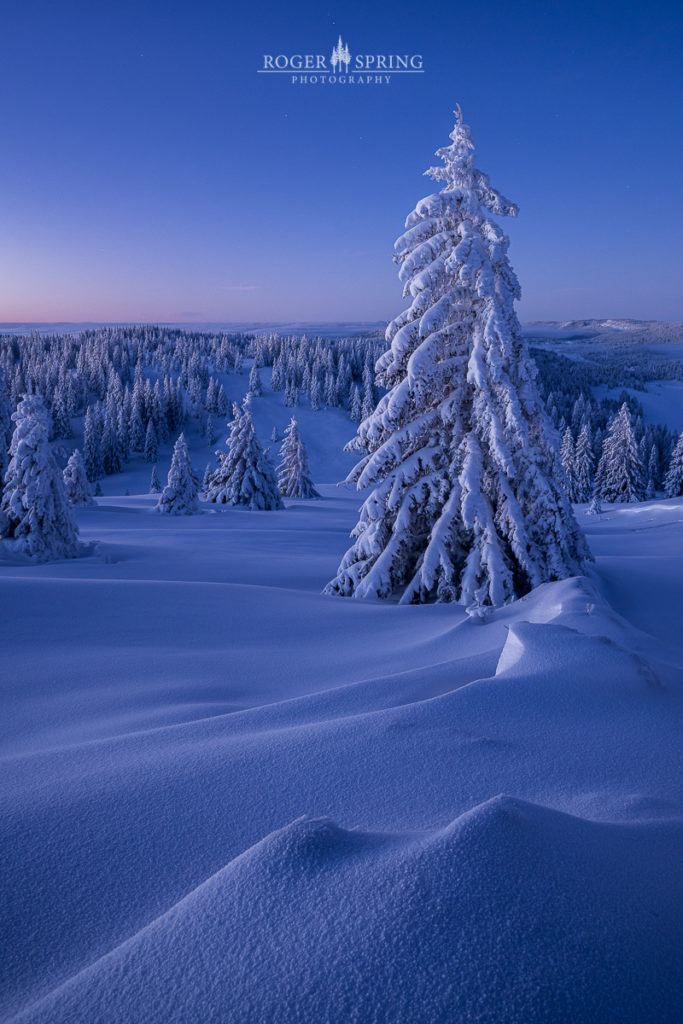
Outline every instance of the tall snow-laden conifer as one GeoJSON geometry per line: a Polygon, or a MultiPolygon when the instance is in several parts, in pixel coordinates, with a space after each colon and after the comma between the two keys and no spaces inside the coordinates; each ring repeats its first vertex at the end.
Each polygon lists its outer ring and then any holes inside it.
{"type": "Polygon", "coordinates": [[[24,396],[12,417],[16,425],[10,445],[10,460],[6,473],[0,512],[4,538],[15,542],[17,550],[39,561],[75,557],[79,554],[78,531],[65,493],[62,475],[53,457],[48,440],[49,428],[48,414],[41,398],[34,394],[24,396]]]}
{"type": "Polygon", "coordinates": [[[303,499],[321,497],[315,489],[309,473],[307,453],[296,420],[293,416],[285,432],[285,438],[280,449],[281,462],[278,468],[278,486],[283,496],[303,499]]]}
{"type": "Polygon", "coordinates": [[[326,592],[361,597],[400,597],[401,602],[458,601],[468,607],[499,605],[541,583],[579,573],[589,553],[566,496],[552,475],[557,455],[551,429],[534,383],[535,371],[523,343],[513,304],[521,291],[507,256],[509,241],[491,215],[516,215],[518,209],[491,186],[488,177],[474,167],[472,135],[458,111],[451,144],[437,151],[444,165],[426,172],[445,186],[419,202],[406,221],[406,232],[396,241],[396,259],[410,306],[386,328],[390,347],[376,364],[376,383],[387,390],[347,448],[367,451],[348,478],[360,488],[372,487],[352,536],[356,538],[326,592]]]}

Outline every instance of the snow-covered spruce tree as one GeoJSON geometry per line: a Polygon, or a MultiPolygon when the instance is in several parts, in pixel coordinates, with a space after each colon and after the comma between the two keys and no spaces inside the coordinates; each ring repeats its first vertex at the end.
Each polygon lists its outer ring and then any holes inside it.
{"type": "Polygon", "coordinates": [[[664,490],[668,497],[677,497],[683,495],[683,432],[682,432],[672,452],[667,473],[664,482],[664,490]]]}
{"type": "Polygon", "coordinates": [[[350,393],[349,416],[353,422],[359,422],[362,417],[362,409],[360,391],[356,383],[351,385],[350,393]]]}
{"type": "Polygon", "coordinates": [[[0,489],[9,458],[9,447],[12,435],[10,401],[4,373],[0,366],[0,489]]]}
{"type": "Polygon", "coordinates": [[[610,424],[608,435],[603,442],[601,456],[596,473],[595,485],[597,494],[601,499],[611,502],[636,502],[644,500],[646,485],[644,474],[644,469],[632,427],[630,413],[625,402],[610,424]]]}
{"type": "Polygon", "coordinates": [[[571,428],[567,427],[564,432],[562,439],[560,451],[560,458],[562,469],[564,474],[567,494],[571,501],[577,501],[577,484],[575,460],[575,446],[571,428]]]}
{"type": "Polygon", "coordinates": [[[71,423],[67,412],[66,405],[63,393],[59,388],[55,388],[52,409],[52,431],[54,439],[68,439],[72,437],[71,423]]]}
{"type": "Polygon", "coordinates": [[[492,187],[487,176],[474,167],[472,135],[458,111],[450,145],[436,152],[445,165],[426,172],[445,184],[441,192],[422,199],[406,221],[406,231],[394,245],[405,292],[412,304],[386,328],[390,347],[376,364],[376,383],[388,390],[347,448],[367,452],[347,479],[361,488],[372,487],[352,535],[356,538],[326,592],[361,597],[399,596],[402,602],[457,601],[470,608],[505,603],[542,582],[577,575],[589,553],[567,497],[552,475],[556,454],[550,425],[534,383],[535,371],[524,346],[513,303],[521,291],[507,256],[509,241],[491,215],[516,215],[518,209],[492,187]]]}
{"type": "Polygon", "coordinates": [[[142,451],[144,447],[145,437],[145,431],[143,422],[138,405],[134,404],[131,414],[129,425],[129,446],[132,451],[142,451]]]}
{"type": "Polygon", "coordinates": [[[280,510],[283,506],[273,466],[258,441],[252,416],[250,396],[246,395],[240,412],[238,428],[231,443],[228,458],[232,467],[231,484],[231,504],[255,510],[280,510]]]}
{"type": "Polygon", "coordinates": [[[155,464],[152,469],[149,487],[149,494],[157,493],[155,494],[161,493],[161,487],[158,475],[157,465],[155,464]]]}
{"type": "Polygon", "coordinates": [[[123,467],[123,461],[120,443],[118,434],[117,419],[112,410],[105,413],[104,428],[102,439],[102,454],[105,475],[109,475],[120,472],[123,467]]]}
{"type": "Polygon", "coordinates": [[[12,417],[15,427],[10,446],[10,461],[6,472],[0,512],[3,525],[3,537],[16,543],[17,550],[39,561],[75,557],[79,554],[78,531],[65,493],[62,475],[53,457],[48,440],[49,428],[49,416],[42,400],[37,394],[25,395],[12,417]]]}
{"type": "Polygon", "coordinates": [[[283,496],[304,499],[321,497],[315,489],[309,474],[308,460],[307,453],[296,420],[293,416],[285,432],[285,437],[280,449],[280,455],[281,461],[278,467],[278,486],[283,496]]]}
{"type": "Polygon", "coordinates": [[[590,432],[588,424],[584,423],[579,434],[576,444],[574,456],[574,464],[576,488],[576,502],[587,502],[591,498],[593,483],[593,472],[594,460],[590,432]]]}
{"type": "Polygon", "coordinates": [[[190,515],[198,510],[198,482],[191,463],[184,436],[182,432],[175,443],[167,483],[159,498],[156,511],[163,513],[175,515],[190,515]]]}
{"type": "Polygon", "coordinates": [[[599,496],[595,492],[591,499],[587,512],[588,515],[596,516],[602,514],[602,508],[599,496]]]}
{"type": "Polygon", "coordinates": [[[153,420],[150,419],[147,426],[144,448],[144,458],[145,462],[152,464],[156,463],[158,459],[158,445],[157,434],[155,429],[153,420]]]}
{"type": "Polygon", "coordinates": [[[90,482],[96,482],[104,473],[102,454],[100,422],[92,406],[88,406],[85,417],[84,432],[84,456],[87,476],[90,482]]]}
{"type": "Polygon", "coordinates": [[[215,467],[211,463],[207,463],[203,477],[201,489],[202,495],[206,501],[206,495],[210,485],[211,479],[213,475],[215,467]]]}
{"type": "Polygon", "coordinates": [[[79,449],[74,449],[63,471],[63,479],[66,497],[70,505],[74,507],[90,506],[95,504],[92,495],[90,485],[88,480],[84,461],[79,449]]]}
{"type": "Polygon", "coordinates": [[[261,396],[263,392],[262,384],[258,368],[254,365],[251,369],[249,379],[248,392],[255,397],[261,396]]]}
{"type": "Polygon", "coordinates": [[[212,476],[206,494],[206,501],[244,507],[254,510],[275,510],[284,508],[272,466],[264,453],[258,440],[252,418],[250,401],[248,394],[241,409],[237,404],[233,404],[233,418],[227,443],[228,449],[226,453],[218,452],[219,464],[212,476]]]}
{"type": "Polygon", "coordinates": [[[221,417],[225,417],[228,412],[228,400],[223,385],[221,384],[218,389],[216,404],[216,413],[221,417]]]}
{"type": "Polygon", "coordinates": [[[661,480],[661,473],[659,456],[657,446],[656,444],[652,443],[650,447],[650,452],[648,458],[648,471],[649,479],[652,481],[655,491],[661,480]]]}

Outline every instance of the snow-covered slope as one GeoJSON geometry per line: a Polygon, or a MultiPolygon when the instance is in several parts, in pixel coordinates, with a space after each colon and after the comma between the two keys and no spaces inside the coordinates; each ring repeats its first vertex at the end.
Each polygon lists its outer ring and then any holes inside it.
{"type": "MultiPolygon", "coordinates": [[[[333,486],[351,457],[338,452],[354,428],[342,412],[297,412],[321,498],[269,513],[209,508],[201,517],[154,516],[146,465],[107,479],[97,507],[76,512],[83,540],[100,542],[92,557],[45,566],[1,566],[2,720],[2,1019],[60,1024],[371,1021],[404,1024],[464,1021],[516,1022],[678,1021],[683,994],[679,954],[683,940],[681,725],[683,717],[683,640],[679,627],[683,570],[683,500],[657,501],[581,517],[597,560],[594,577],[549,584],[480,623],[453,606],[401,606],[322,596],[356,521],[358,495],[333,486]]],[[[253,404],[261,443],[290,413],[270,394],[253,404]]],[[[192,437],[194,465],[201,471],[208,449],[192,437]]]]}
{"type": "Polygon", "coordinates": [[[680,345],[683,341],[683,323],[627,319],[589,319],[568,321],[539,321],[529,322],[523,325],[523,333],[529,339],[553,339],[559,341],[596,342],[608,346],[612,344],[622,345],[632,343],[657,346],[673,344],[680,345]]]}

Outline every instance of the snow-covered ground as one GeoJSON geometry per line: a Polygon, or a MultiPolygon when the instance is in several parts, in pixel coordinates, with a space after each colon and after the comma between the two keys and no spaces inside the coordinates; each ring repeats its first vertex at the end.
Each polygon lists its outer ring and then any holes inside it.
{"type": "MultiPolygon", "coordinates": [[[[82,537],[99,545],[88,558],[33,567],[0,565],[2,665],[2,991],[1,1019],[46,1024],[372,1022],[391,1024],[679,1021],[683,996],[683,809],[681,739],[683,716],[683,498],[609,509],[597,519],[578,512],[597,560],[592,576],[545,586],[479,624],[455,606],[405,606],[321,596],[347,546],[359,503],[357,493],[333,486],[354,462],[340,447],[355,429],[343,412],[297,410],[321,501],[290,501],[277,513],[208,508],[193,518],[157,516],[146,492],[150,466],[139,464],[104,482],[105,497],[77,514],[82,537]]],[[[272,393],[254,401],[256,425],[265,446],[275,424],[281,435],[291,412],[272,393]]],[[[200,473],[212,450],[192,436],[194,463],[200,473]]]]}

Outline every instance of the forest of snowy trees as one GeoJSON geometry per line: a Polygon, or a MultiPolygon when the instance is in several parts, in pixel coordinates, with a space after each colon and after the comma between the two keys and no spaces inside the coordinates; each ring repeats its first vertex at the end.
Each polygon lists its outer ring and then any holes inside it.
{"type": "MultiPolygon", "coordinates": [[[[199,497],[208,502],[268,510],[282,507],[282,497],[312,498],[316,493],[306,465],[305,443],[293,417],[283,439],[275,430],[269,455],[263,448],[251,421],[248,404],[266,389],[282,393],[283,404],[293,413],[303,404],[315,412],[331,407],[344,410],[351,423],[364,423],[386,405],[391,383],[385,367],[376,379],[375,366],[385,347],[376,335],[348,338],[207,333],[145,326],[104,328],[75,335],[0,335],[0,478],[3,489],[2,538],[38,558],[76,552],[65,516],[54,544],[46,544],[43,526],[31,541],[18,542],[23,529],[15,511],[34,492],[23,487],[14,449],[20,445],[22,432],[41,438],[32,457],[47,475],[43,483],[60,510],[62,492],[67,508],[93,506],[102,478],[120,473],[134,458],[149,463],[149,492],[160,494],[169,484],[159,478],[158,455],[188,429],[204,437],[208,460],[201,485],[193,466],[199,497]],[[231,378],[241,380],[246,403],[231,409],[225,390],[231,378]],[[39,395],[41,412],[33,401],[23,408],[21,427],[14,418],[26,396],[39,395]],[[29,431],[26,421],[27,410],[36,421],[29,431]],[[55,469],[63,481],[55,483],[55,469]]],[[[645,421],[643,410],[633,392],[656,374],[664,378],[678,372],[672,360],[629,357],[620,376],[601,362],[571,362],[559,354],[538,348],[530,350],[537,368],[536,380],[552,429],[550,435],[558,453],[552,473],[572,502],[640,500],[658,493],[673,496],[683,493],[683,443],[665,426],[645,421]],[[596,386],[631,387],[617,398],[595,397],[596,386]]],[[[163,500],[159,507],[168,511],[177,503],[163,500]]],[[[196,498],[188,497],[188,507],[194,511],[196,498]]]]}
{"type": "Polygon", "coordinates": [[[169,442],[188,421],[194,420],[213,446],[230,410],[221,377],[242,372],[245,358],[254,361],[244,393],[260,394],[259,368],[272,367],[271,389],[284,392],[285,405],[293,407],[306,400],[315,411],[326,407],[345,408],[356,422],[373,410],[377,395],[373,382],[375,361],[380,349],[376,341],[364,339],[331,339],[265,335],[257,337],[206,334],[152,327],[121,327],[85,331],[77,337],[56,335],[0,336],[0,439],[4,462],[11,434],[9,417],[24,393],[40,393],[49,414],[48,428],[50,441],[70,441],[73,437],[73,420],[84,416],[83,458],[90,483],[120,471],[134,453],[142,453],[151,466],[157,461],[159,446],[169,442]]]}

